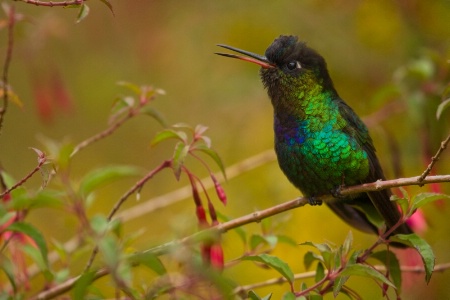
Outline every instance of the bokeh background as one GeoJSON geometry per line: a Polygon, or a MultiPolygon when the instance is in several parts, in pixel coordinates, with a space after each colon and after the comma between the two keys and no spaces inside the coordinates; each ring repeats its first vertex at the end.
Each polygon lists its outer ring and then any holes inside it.
{"type": "MultiPolygon", "coordinates": [[[[180,122],[208,125],[214,148],[228,166],[273,147],[272,108],[260,81],[257,66],[215,56],[216,44],[222,43],[263,54],[268,45],[280,34],[296,34],[325,57],[337,90],[359,115],[367,118],[387,178],[417,176],[426,168],[427,160],[450,132],[449,111],[436,121],[435,112],[449,77],[450,37],[450,2],[446,0],[378,1],[187,1],[111,0],[115,16],[99,1],[88,1],[90,15],[76,25],[76,9],[37,7],[17,2],[12,3],[25,19],[16,27],[14,54],[10,72],[10,83],[24,104],[22,108],[11,104],[0,137],[0,154],[2,167],[17,179],[36,166],[36,156],[28,147],[44,148],[41,141],[47,139],[77,143],[105,128],[112,104],[117,95],[129,93],[115,83],[122,80],[150,85],[167,91],[153,103],[170,124],[180,122]]],[[[75,181],[92,169],[111,164],[129,164],[151,169],[173,154],[171,142],[150,149],[151,138],[163,127],[150,118],[139,117],[128,123],[114,134],[80,153],[73,161],[72,172],[75,181]]],[[[233,218],[295,198],[300,194],[283,176],[274,160],[262,166],[228,181],[224,185],[229,201],[225,208],[214,198],[221,213],[233,218]]],[[[289,236],[299,243],[306,241],[341,243],[350,229],[326,208],[308,206],[271,218],[272,228],[277,233],[289,236]]],[[[196,229],[193,200],[188,199],[127,223],[124,229],[130,233],[144,228],[145,233],[133,246],[139,251],[190,233],[196,229]]],[[[421,233],[434,249],[437,264],[450,261],[449,203],[425,206],[424,213],[429,226],[421,233]]],[[[404,299],[441,299],[450,294],[450,271],[434,274],[429,285],[424,284],[424,274],[407,276],[403,291],[404,299]]],[[[29,217],[45,234],[63,242],[74,236],[77,220],[57,210],[44,209],[33,212],[29,217]]],[[[142,189],[140,202],[130,198],[125,209],[188,184],[185,177],[178,183],[169,171],[159,175],[142,189]]],[[[89,214],[107,213],[118,198],[135,181],[130,179],[100,190],[89,214]]],[[[279,276],[269,270],[261,270],[246,262],[225,270],[227,275],[243,285],[279,276]]],[[[274,253],[287,262],[295,272],[304,272],[303,255],[308,248],[279,245],[274,253]]],[[[379,288],[370,280],[353,278],[349,285],[362,293],[365,299],[381,298],[379,288]]],[[[223,239],[226,261],[242,255],[243,246],[237,235],[230,231],[223,239]]],[[[450,174],[450,155],[447,149],[434,169],[437,174],[450,174]]],[[[374,242],[376,237],[353,231],[356,247],[365,247],[374,242]]],[[[273,291],[277,300],[288,288],[284,286],[269,286],[257,291],[261,296],[273,291]]],[[[431,190],[426,186],[407,188],[411,194],[431,190]]],[[[5,53],[6,29],[1,30],[1,53],[5,53]]],[[[245,231],[261,233],[260,225],[247,225],[245,231]]],[[[450,194],[449,183],[433,187],[450,194]]],[[[27,185],[38,186],[41,179],[36,175],[27,185]]],[[[200,175],[208,175],[194,164],[200,175]]]]}

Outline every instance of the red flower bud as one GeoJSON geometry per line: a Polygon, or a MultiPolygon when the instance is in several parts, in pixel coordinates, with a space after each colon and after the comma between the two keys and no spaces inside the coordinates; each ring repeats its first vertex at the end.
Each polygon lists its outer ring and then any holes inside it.
{"type": "Polygon", "coordinates": [[[8,193],[4,195],[2,200],[4,201],[2,202],[7,202],[11,200],[11,195],[12,194],[8,193]]]}
{"type": "Polygon", "coordinates": [[[216,223],[217,221],[217,217],[214,206],[213,205],[211,201],[208,201],[208,205],[209,213],[211,219],[213,223],[216,223]]]}
{"type": "Polygon", "coordinates": [[[206,214],[204,209],[203,206],[197,206],[196,210],[197,218],[201,227],[204,228],[204,227],[208,227],[208,223],[206,219],[206,214]]]}
{"type": "Polygon", "coordinates": [[[217,269],[222,270],[224,266],[224,258],[222,246],[218,243],[217,244],[213,244],[210,248],[210,262],[213,267],[217,269]]]}
{"type": "Polygon", "coordinates": [[[214,175],[211,175],[212,180],[213,180],[216,192],[218,197],[223,204],[226,205],[227,201],[227,197],[225,192],[223,188],[214,175]]]}

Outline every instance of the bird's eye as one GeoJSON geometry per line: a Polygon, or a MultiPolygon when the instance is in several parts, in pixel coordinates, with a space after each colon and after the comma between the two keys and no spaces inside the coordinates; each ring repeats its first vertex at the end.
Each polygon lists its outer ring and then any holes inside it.
{"type": "Polygon", "coordinates": [[[297,61],[292,61],[288,63],[287,62],[287,67],[289,70],[293,70],[297,68],[299,68],[300,70],[301,66],[300,63],[297,61]]]}

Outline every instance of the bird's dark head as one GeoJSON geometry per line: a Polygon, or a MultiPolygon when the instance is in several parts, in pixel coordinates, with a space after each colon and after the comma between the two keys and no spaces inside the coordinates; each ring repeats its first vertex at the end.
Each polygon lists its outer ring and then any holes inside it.
{"type": "Polygon", "coordinates": [[[242,56],[233,54],[215,53],[223,56],[235,58],[255,63],[261,66],[260,74],[265,87],[266,87],[273,102],[277,102],[277,99],[284,98],[291,96],[298,96],[297,93],[306,93],[309,91],[314,91],[318,92],[325,91],[335,92],[332,82],[327,70],[326,62],[322,56],[303,42],[299,41],[296,36],[282,36],[276,39],[267,49],[264,56],[259,55],[246,51],[225,45],[218,46],[246,55],[242,56]]]}

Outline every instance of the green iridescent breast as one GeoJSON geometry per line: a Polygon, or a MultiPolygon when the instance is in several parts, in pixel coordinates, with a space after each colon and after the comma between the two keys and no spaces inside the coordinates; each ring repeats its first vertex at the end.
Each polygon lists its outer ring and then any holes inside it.
{"type": "Polygon", "coordinates": [[[336,103],[329,97],[318,101],[302,102],[303,118],[298,118],[299,114],[275,113],[274,129],[275,133],[275,147],[280,167],[291,182],[301,190],[305,196],[324,195],[342,184],[349,185],[357,184],[365,179],[369,172],[369,162],[367,154],[358,143],[357,137],[350,135],[345,129],[348,124],[340,114],[336,103]]]}

